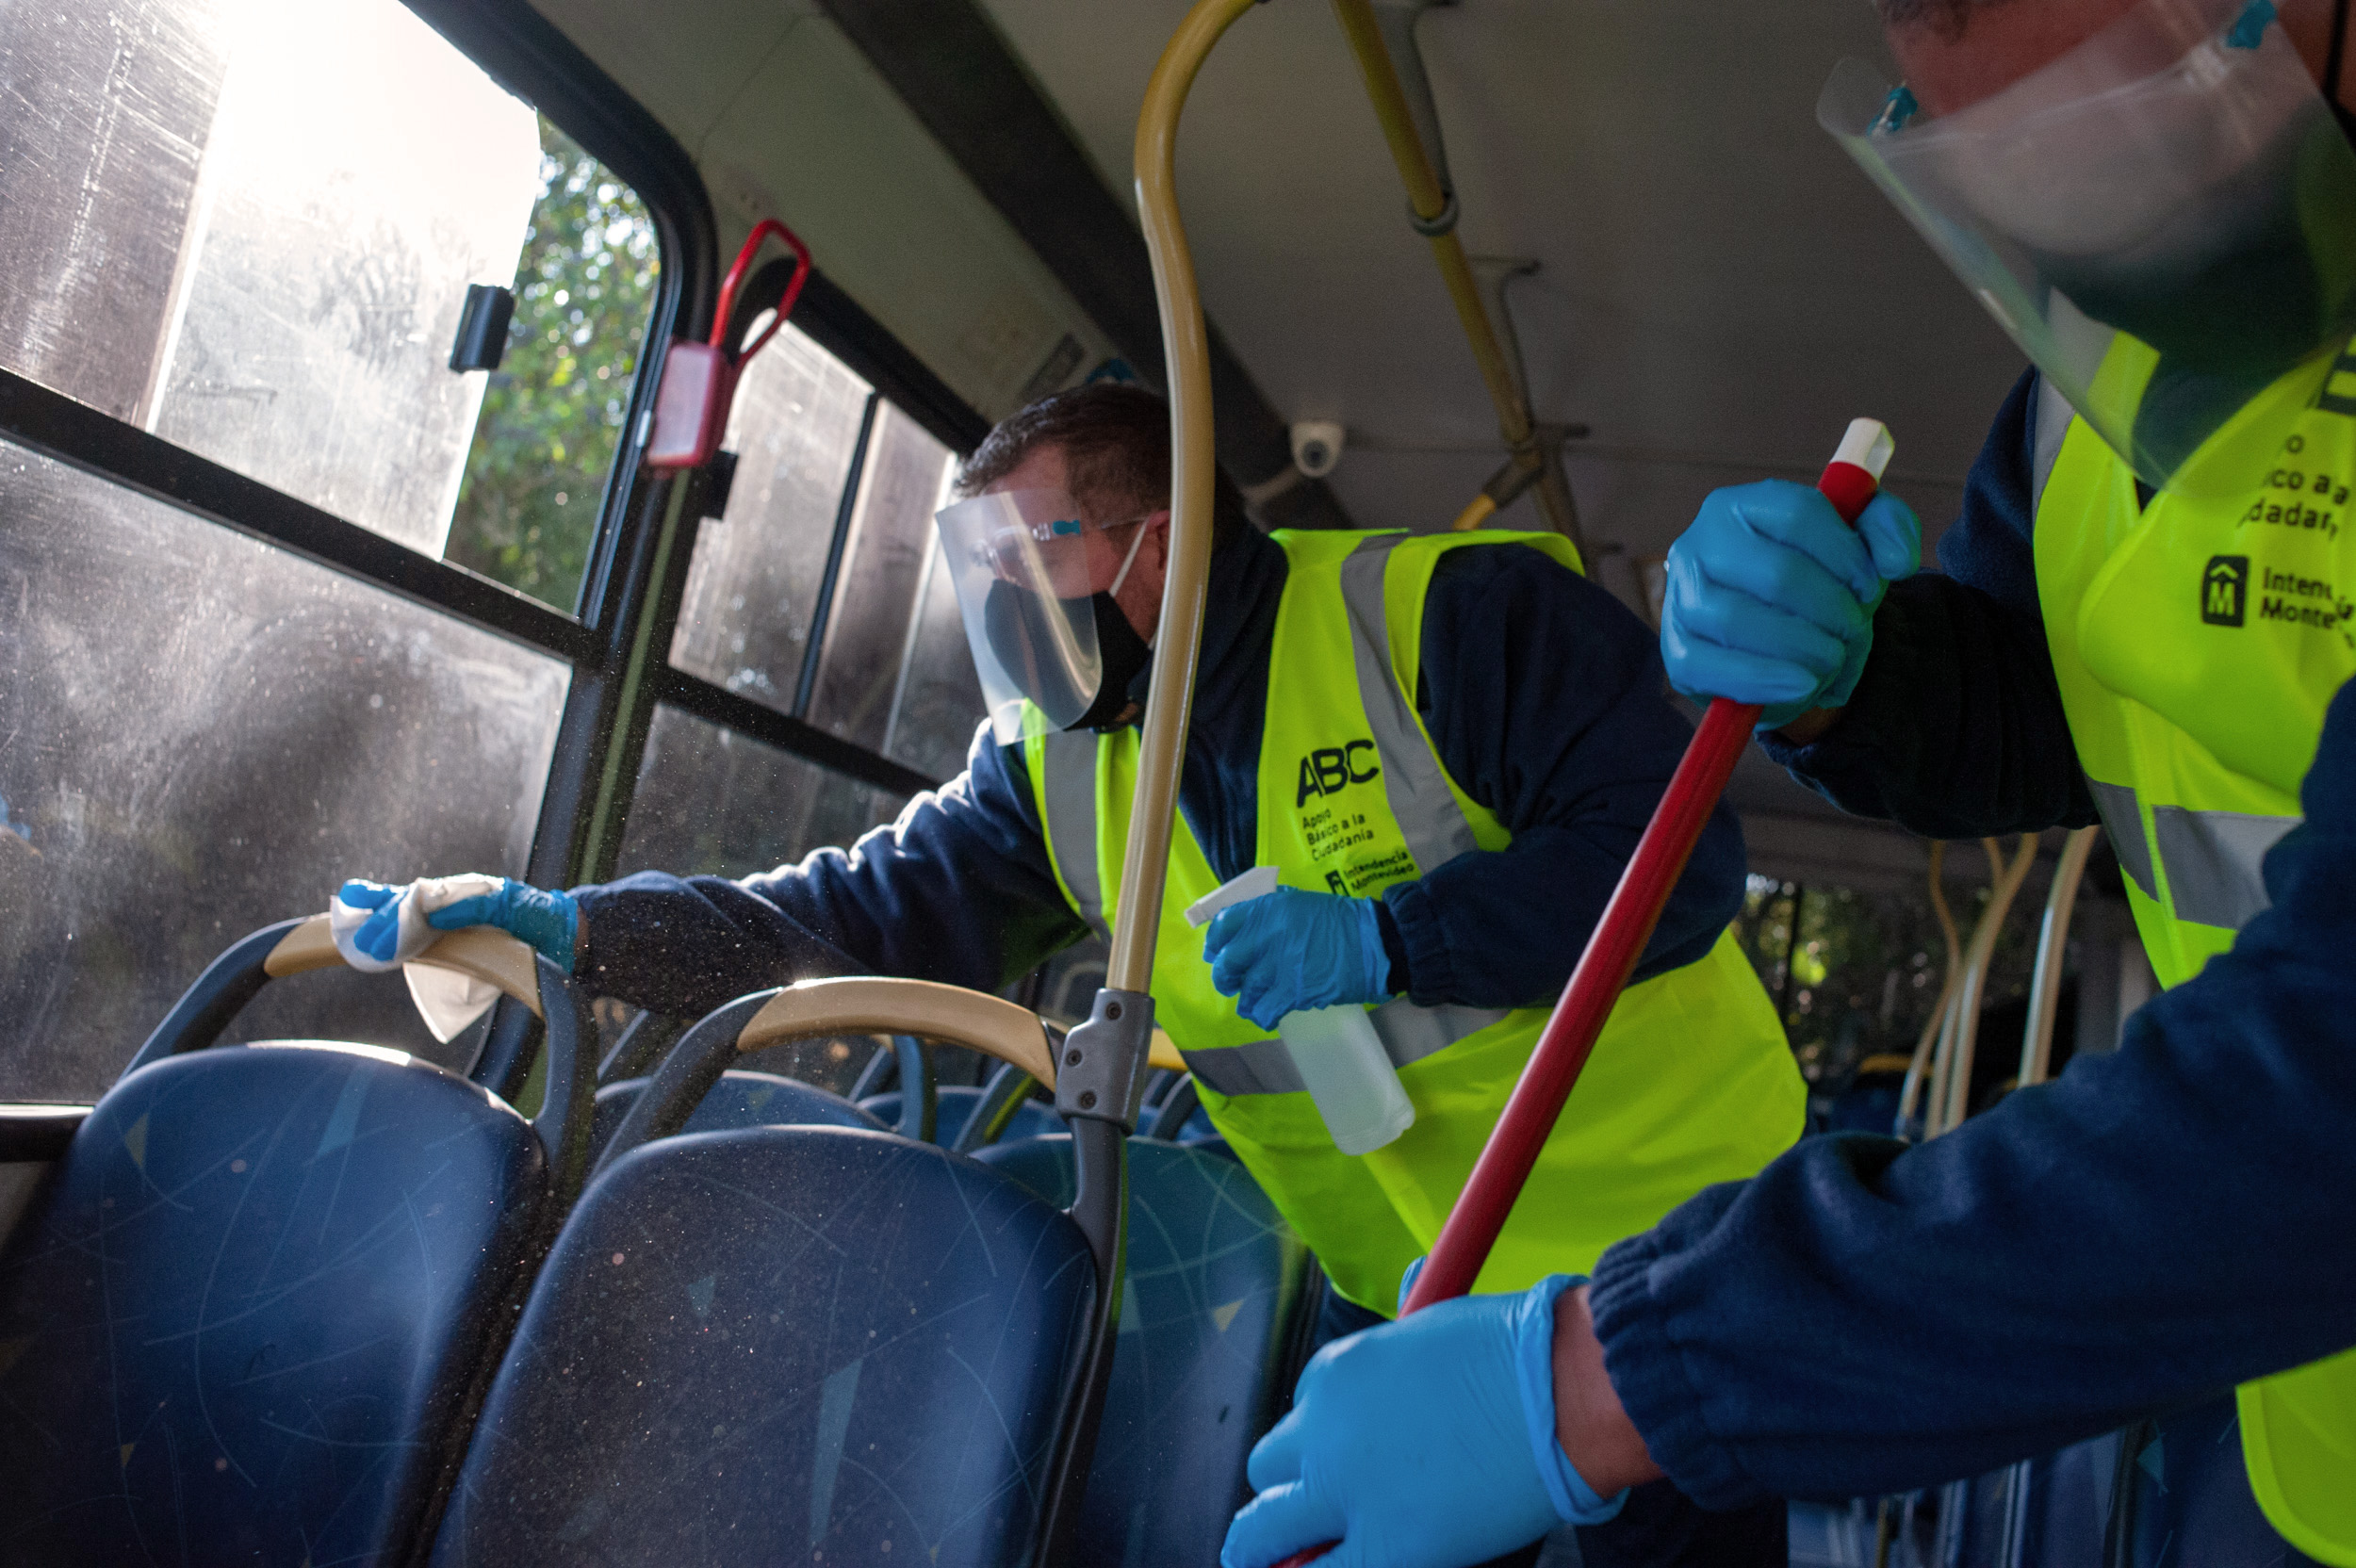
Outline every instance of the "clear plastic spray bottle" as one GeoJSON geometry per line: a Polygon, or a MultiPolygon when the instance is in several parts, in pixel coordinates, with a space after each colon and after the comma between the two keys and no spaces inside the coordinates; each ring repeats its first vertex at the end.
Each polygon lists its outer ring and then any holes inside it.
{"type": "MultiPolygon", "coordinates": [[[[1278,1022],[1279,1037],[1339,1151],[1359,1156],[1389,1144],[1415,1123],[1415,1112],[1363,1004],[1348,1004],[1288,1013],[1278,1022]]],[[[1200,929],[1224,908],[1276,890],[1278,868],[1262,866],[1244,873],[1186,908],[1188,924],[1200,929]]]]}

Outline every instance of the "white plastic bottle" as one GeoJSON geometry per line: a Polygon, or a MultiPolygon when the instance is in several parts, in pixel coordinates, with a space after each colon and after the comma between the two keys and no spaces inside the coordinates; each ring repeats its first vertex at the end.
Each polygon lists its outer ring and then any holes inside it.
{"type": "MultiPolygon", "coordinates": [[[[1416,1115],[1363,1005],[1348,1004],[1289,1013],[1280,1020],[1277,1032],[1338,1149],[1348,1155],[1361,1155],[1388,1145],[1413,1125],[1416,1115]]],[[[1188,923],[1200,929],[1223,908],[1272,892],[1279,883],[1276,867],[1255,867],[1187,907],[1188,923]]]]}

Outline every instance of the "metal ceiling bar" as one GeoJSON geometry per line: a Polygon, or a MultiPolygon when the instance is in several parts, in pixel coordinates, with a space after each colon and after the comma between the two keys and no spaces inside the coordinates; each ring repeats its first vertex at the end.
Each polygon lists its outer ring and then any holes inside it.
{"type": "Polygon", "coordinates": [[[1333,0],[1335,13],[1360,68],[1374,110],[1407,191],[1415,225],[1427,238],[1497,412],[1501,435],[1513,455],[1515,468],[1528,475],[1550,527],[1578,542],[1579,532],[1576,511],[1551,433],[1536,429],[1507,351],[1497,330],[1456,229],[1456,207],[1417,129],[1415,115],[1370,0],[1333,0]]]}

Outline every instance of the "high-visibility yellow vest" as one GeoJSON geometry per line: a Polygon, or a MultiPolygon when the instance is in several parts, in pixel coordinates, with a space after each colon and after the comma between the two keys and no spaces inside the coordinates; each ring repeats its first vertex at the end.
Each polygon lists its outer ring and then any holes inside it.
{"type": "MultiPolygon", "coordinates": [[[[1558,534],[1443,534],[1278,532],[1290,566],[1274,629],[1259,770],[1255,864],[1278,867],[1284,887],[1367,897],[1470,852],[1503,849],[1513,835],[1449,778],[1415,710],[1425,593],[1439,557],[1451,548],[1523,543],[1577,570],[1579,558],[1558,534]]],[[[1218,992],[1183,910],[1220,881],[1182,817],[1176,824],[1153,976],[1156,1019],[1183,1051],[1212,1120],[1350,1300],[1389,1315],[1406,1265],[1429,1250],[1524,1066],[1549,1010],[1416,1006],[1402,996],[1369,1010],[1416,1112],[1415,1124],[1391,1146],[1356,1158],[1336,1151],[1284,1050],[1218,992]]],[[[1805,1122],[1805,1090],[1771,1003],[1730,935],[1697,961],[1628,988],[1620,1001],[1477,1286],[1485,1292],[1523,1288],[1549,1273],[1587,1270],[1611,1243],[1644,1230],[1709,1184],[1750,1176],[1796,1139],[1805,1122]]],[[[1072,908],[1101,933],[1115,901],[1137,769],[1137,732],[1054,733],[1033,717],[1024,752],[1056,874],[1072,908]]]]}
{"type": "MultiPolygon", "coordinates": [[[[2328,702],[2356,670],[2356,533],[2343,532],[2356,474],[2356,355],[2277,385],[2239,414],[2192,459],[2194,483],[2141,505],[2131,468],[2046,385],[2037,389],[2034,548],[2041,612],[2074,742],[2128,882],[2128,897],[2156,976],[2165,987],[2188,980],[2268,903],[2259,871],[2264,852],[2300,820],[2299,787],[2315,756],[2328,702]]],[[[2241,1387],[2238,1394],[2245,1459],[2255,1495],[2277,1530],[2303,1551],[2326,1562],[2356,1565],[2356,1351],[2241,1387]]],[[[2106,368],[2105,377],[2150,378],[2149,352],[2131,347],[2106,368]]]]}

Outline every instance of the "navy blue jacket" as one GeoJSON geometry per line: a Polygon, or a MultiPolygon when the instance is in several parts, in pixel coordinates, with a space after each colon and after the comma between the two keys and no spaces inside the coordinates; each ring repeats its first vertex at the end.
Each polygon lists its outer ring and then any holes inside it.
{"type": "MultiPolygon", "coordinates": [[[[1394,983],[1419,1003],[1498,1007],[1551,1002],[1562,988],[1691,734],[1670,701],[1654,639],[1612,596],[1527,547],[1451,550],[1439,564],[1427,596],[1417,707],[1451,777],[1514,834],[1508,849],[1467,854],[1384,894],[1382,910],[1394,983]]],[[[581,972],[594,990],[668,1012],[696,1015],[747,991],[818,974],[877,972],[996,991],[1087,933],[1055,883],[1021,746],[995,745],[986,726],[976,736],[965,773],[852,845],[743,880],[645,873],[578,891],[589,927],[581,972]]],[[[1179,806],[1222,880],[1252,865],[1271,639],[1287,564],[1278,545],[1248,531],[1216,554],[1179,806]]],[[[1705,834],[1646,953],[1644,975],[1702,957],[1739,908],[1745,863],[1738,822],[1722,809],[1705,834]]]]}
{"type": "MultiPolygon", "coordinates": [[[[1924,1147],[1856,1134],[1807,1141],[1751,1181],[1711,1188],[1600,1260],[1591,1298],[1612,1381],[1658,1463],[1705,1506],[1726,1507],[1764,1495],[1838,1497],[1892,1492],[1988,1471],[2356,1344],[2356,1247],[2348,1246],[2348,1194],[2356,1189],[2356,694],[2335,699],[2303,793],[2305,819],[2264,861],[2272,908],[2247,925],[2231,952],[2133,1016],[2118,1054],[2080,1054],[2054,1083],[2018,1093],[1924,1147]]],[[[1896,585],[1875,621],[1875,645],[1853,707],[1821,743],[1779,755],[1832,800],[1945,838],[2094,822],[2047,659],[2031,569],[2026,385],[2008,403],[1972,476],[1963,517],[1939,549],[1948,574],[1896,585]]]]}

